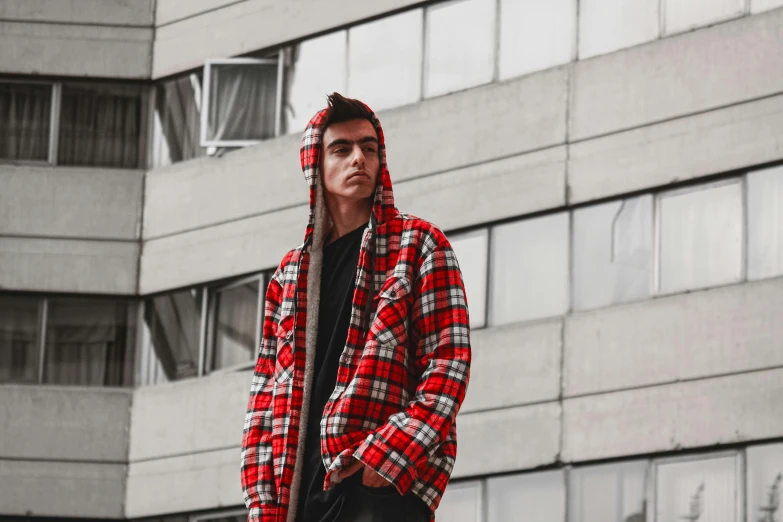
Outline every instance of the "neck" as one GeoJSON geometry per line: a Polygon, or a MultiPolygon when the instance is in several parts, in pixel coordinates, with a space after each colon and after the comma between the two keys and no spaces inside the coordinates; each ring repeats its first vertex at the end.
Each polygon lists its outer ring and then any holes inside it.
{"type": "Polygon", "coordinates": [[[327,237],[327,244],[362,226],[369,221],[372,207],[372,201],[370,198],[348,201],[335,199],[326,193],[326,205],[332,219],[333,225],[332,229],[327,237]]]}

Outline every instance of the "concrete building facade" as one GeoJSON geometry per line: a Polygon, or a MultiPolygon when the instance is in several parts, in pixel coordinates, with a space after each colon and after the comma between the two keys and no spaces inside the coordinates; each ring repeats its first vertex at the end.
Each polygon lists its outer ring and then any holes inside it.
{"type": "Polygon", "coordinates": [[[265,283],[285,252],[301,241],[307,214],[307,191],[297,162],[301,129],[330,91],[356,96],[380,110],[398,208],[437,223],[452,241],[463,270],[470,305],[474,359],[468,395],[458,417],[459,455],[438,521],[661,522],[773,522],[783,515],[783,266],[783,0],[452,0],[448,1],[370,0],[6,0],[0,4],[0,518],[12,520],[72,519],[198,521],[246,518],[238,474],[242,425],[258,340],[265,283]]]}

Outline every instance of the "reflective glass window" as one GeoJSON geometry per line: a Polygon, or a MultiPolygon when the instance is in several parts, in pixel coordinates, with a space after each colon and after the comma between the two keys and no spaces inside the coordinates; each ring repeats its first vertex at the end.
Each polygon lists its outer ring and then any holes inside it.
{"type": "Polygon", "coordinates": [[[739,181],[733,182],[677,191],[662,195],[659,200],[660,237],[659,268],[659,290],[664,293],[676,292],[741,281],[743,257],[743,212],[742,189],[739,181]]]}
{"type": "Polygon", "coordinates": [[[426,16],[424,97],[431,97],[488,83],[493,79],[495,54],[495,36],[496,0],[459,0],[443,3],[427,8],[426,16]]]}
{"type": "Polygon", "coordinates": [[[783,497],[783,443],[747,447],[747,521],[776,522],[783,517],[783,505],[781,501],[783,497]]]}
{"type": "Polygon", "coordinates": [[[40,298],[9,296],[0,296],[0,383],[34,383],[38,381],[40,344],[39,337],[39,309],[41,302],[40,298]]]}
{"type": "Polygon", "coordinates": [[[516,522],[538,522],[542,521],[559,522],[565,520],[565,483],[563,470],[547,472],[524,474],[487,479],[487,522],[506,522],[512,520],[516,522]]]}
{"type": "Polygon", "coordinates": [[[437,510],[437,518],[445,521],[454,522],[482,522],[481,515],[481,483],[477,481],[450,483],[444,494],[437,510]]]}
{"type": "Polygon", "coordinates": [[[499,74],[500,80],[548,68],[571,61],[575,54],[576,28],[576,0],[548,0],[544,2],[537,0],[500,0],[500,31],[499,74]]]}
{"type": "Polygon", "coordinates": [[[565,314],[568,310],[569,248],[569,218],[567,213],[559,213],[496,226],[492,230],[490,264],[490,283],[489,314],[490,324],[497,325],[519,321],[530,320],[565,314]]]}
{"type": "Polygon", "coordinates": [[[747,178],[748,212],[748,279],[759,279],[783,275],[783,167],[772,168],[750,173],[747,178]]]}
{"type": "Polygon", "coordinates": [[[257,279],[217,290],[214,294],[214,308],[212,370],[235,366],[255,360],[259,317],[259,293],[260,281],[257,279]]]}
{"type": "Polygon", "coordinates": [[[612,305],[646,298],[650,295],[653,233],[653,198],[649,195],[596,205],[575,210],[573,216],[573,304],[575,309],[582,310],[612,305]]]}
{"type": "Polygon", "coordinates": [[[0,160],[11,160],[48,161],[50,138],[53,85],[29,83],[0,82],[0,160]]]}
{"type": "Polygon", "coordinates": [[[580,0],[579,11],[579,59],[607,53],[657,39],[660,32],[659,0],[580,0]]]}
{"type": "Polygon", "coordinates": [[[472,328],[479,328],[485,326],[487,276],[488,244],[488,229],[480,230],[456,235],[450,238],[451,245],[456,255],[461,269],[469,306],[470,324],[472,328]]]}
{"type": "Polygon", "coordinates": [[[568,509],[569,515],[568,522],[645,522],[646,518],[646,484],[649,467],[647,461],[602,465],[572,469],[569,475],[568,509]]]}
{"type": "Polygon", "coordinates": [[[153,127],[153,150],[152,167],[159,167],[205,155],[205,149],[200,146],[200,112],[202,92],[202,73],[191,73],[176,78],[161,82],[156,85],[155,108],[153,127]]]}
{"type": "Polygon", "coordinates": [[[423,21],[423,9],[413,10],[354,27],[349,32],[349,43],[348,96],[362,100],[376,111],[417,102],[421,97],[423,21]]]}
{"type": "Polygon", "coordinates": [[[742,15],[744,12],[745,0],[664,0],[665,26],[666,34],[679,32],[710,24],[742,15]]]}

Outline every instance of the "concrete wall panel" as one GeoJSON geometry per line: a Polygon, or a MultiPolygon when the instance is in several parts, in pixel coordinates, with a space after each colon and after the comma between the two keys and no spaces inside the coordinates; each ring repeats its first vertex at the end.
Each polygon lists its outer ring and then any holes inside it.
{"type": "Polygon", "coordinates": [[[287,251],[302,243],[308,218],[308,207],[304,205],[294,208],[146,242],[141,260],[140,293],[147,294],[271,268],[276,268],[287,251]]]}
{"type": "Polygon", "coordinates": [[[783,366],[783,278],[770,280],[663,298],[566,317],[564,395],[570,396],[779,366],[783,366]]]}
{"type": "Polygon", "coordinates": [[[214,451],[135,463],[131,463],[128,470],[127,491],[125,498],[125,516],[130,519],[174,513],[187,512],[224,507],[244,506],[240,478],[240,447],[238,446],[214,451]]]}
{"type": "Polygon", "coordinates": [[[401,211],[413,214],[433,222],[446,231],[565,205],[565,147],[556,147],[547,150],[489,162],[445,173],[404,181],[395,185],[395,200],[401,211]]]}
{"type": "Polygon", "coordinates": [[[140,240],[143,175],[143,171],[125,171],[109,169],[53,167],[20,167],[0,166],[0,234],[20,236],[92,238],[140,240]]]}
{"type": "Polygon", "coordinates": [[[131,424],[129,458],[131,462],[154,459],[176,455],[200,453],[230,446],[240,447],[241,443],[244,418],[253,372],[232,372],[224,374],[217,374],[204,378],[138,388],[135,392],[131,417],[131,424]]]}
{"type": "Polygon", "coordinates": [[[295,2],[280,2],[276,0],[248,0],[230,3],[223,0],[160,0],[157,8],[154,77],[158,78],[202,66],[207,58],[225,58],[278,45],[282,43],[415,4],[421,0],[303,0],[295,2]]]}
{"type": "Polygon", "coordinates": [[[565,130],[568,65],[521,78],[476,88],[392,110],[381,114],[387,145],[387,153],[392,179],[398,182],[423,175],[443,172],[475,165],[565,143],[565,130]]]}
{"type": "Polygon", "coordinates": [[[571,204],[650,188],[783,158],[783,97],[776,97],[737,105],[582,142],[570,145],[569,182],[571,204]]]}
{"type": "Polygon", "coordinates": [[[563,440],[563,460],[568,462],[589,460],[735,443],[783,436],[783,402],[779,401],[783,390],[783,368],[717,378],[575,398],[564,401],[563,440]]]}
{"type": "Polygon", "coordinates": [[[161,236],[270,212],[291,206],[308,204],[309,189],[300,167],[299,156],[301,136],[297,134],[263,142],[255,146],[232,152],[221,157],[204,157],[148,172],[145,189],[144,239],[152,239],[161,236]]]}
{"type": "Polygon", "coordinates": [[[118,26],[152,26],[154,17],[153,8],[154,0],[4,0],[0,5],[0,19],[10,21],[49,22],[71,24],[110,24],[118,26]]]}
{"type": "Polygon", "coordinates": [[[676,37],[662,40],[617,53],[579,62],[574,67],[574,80],[571,104],[570,139],[577,140],[617,131],[783,92],[783,69],[777,66],[783,59],[783,11],[772,11],[762,15],[750,17],[676,37]]]}
{"type": "Polygon", "coordinates": [[[464,413],[480,410],[487,410],[547,401],[557,400],[560,390],[560,369],[562,320],[555,320],[536,324],[514,325],[478,330],[472,333],[473,359],[471,369],[471,377],[466,398],[460,411],[464,413]]]}
{"type": "Polygon", "coordinates": [[[84,77],[106,77],[128,79],[145,79],[150,77],[152,51],[153,29],[111,26],[67,25],[44,23],[3,22],[0,25],[0,69],[3,73],[84,77]]]}
{"type": "Polygon", "coordinates": [[[123,504],[127,471],[127,466],[123,464],[105,464],[46,461],[0,460],[0,504],[3,515],[14,515],[30,517],[72,517],[78,519],[98,518],[109,519],[123,519],[123,504]]]}
{"type": "Polygon", "coordinates": [[[561,406],[557,403],[546,403],[537,405],[483,412],[460,414],[457,421],[458,441],[458,454],[452,476],[458,478],[518,470],[529,469],[556,462],[559,449],[561,406]]]}
{"type": "Polygon", "coordinates": [[[0,387],[0,424],[0,458],[70,461],[123,462],[127,460],[130,417],[131,390],[47,386],[5,385],[0,387]]]}
{"type": "Polygon", "coordinates": [[[41,239],[0,237],[0,289],[7,290],[112,294],[134,294],[136,290],[139,249],[137,242],[67,240],[63,239],[41,239]]]}

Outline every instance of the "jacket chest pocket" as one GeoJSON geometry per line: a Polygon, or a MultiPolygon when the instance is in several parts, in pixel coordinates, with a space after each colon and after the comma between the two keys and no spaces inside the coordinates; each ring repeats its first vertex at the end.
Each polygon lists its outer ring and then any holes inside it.
{"type": "Polygon", "coordinates": [[[294,358],[293,354],[294,342],[294,337],[293,316],[289,316],[281,319],[277,326],[277,350],[274,375],[276,382],[280,383],[288,380],[293,376],[294,370],[294,358]]]}
{"type": "Polygon", "coordinates": [[[371,336],[380,344],[404,344],[407,340],[407,335],[411,311],[411,282],[405,277],[393,277],[388,279],[375,298],[376,302],[376,313],[370,329],[371,336]]]}

